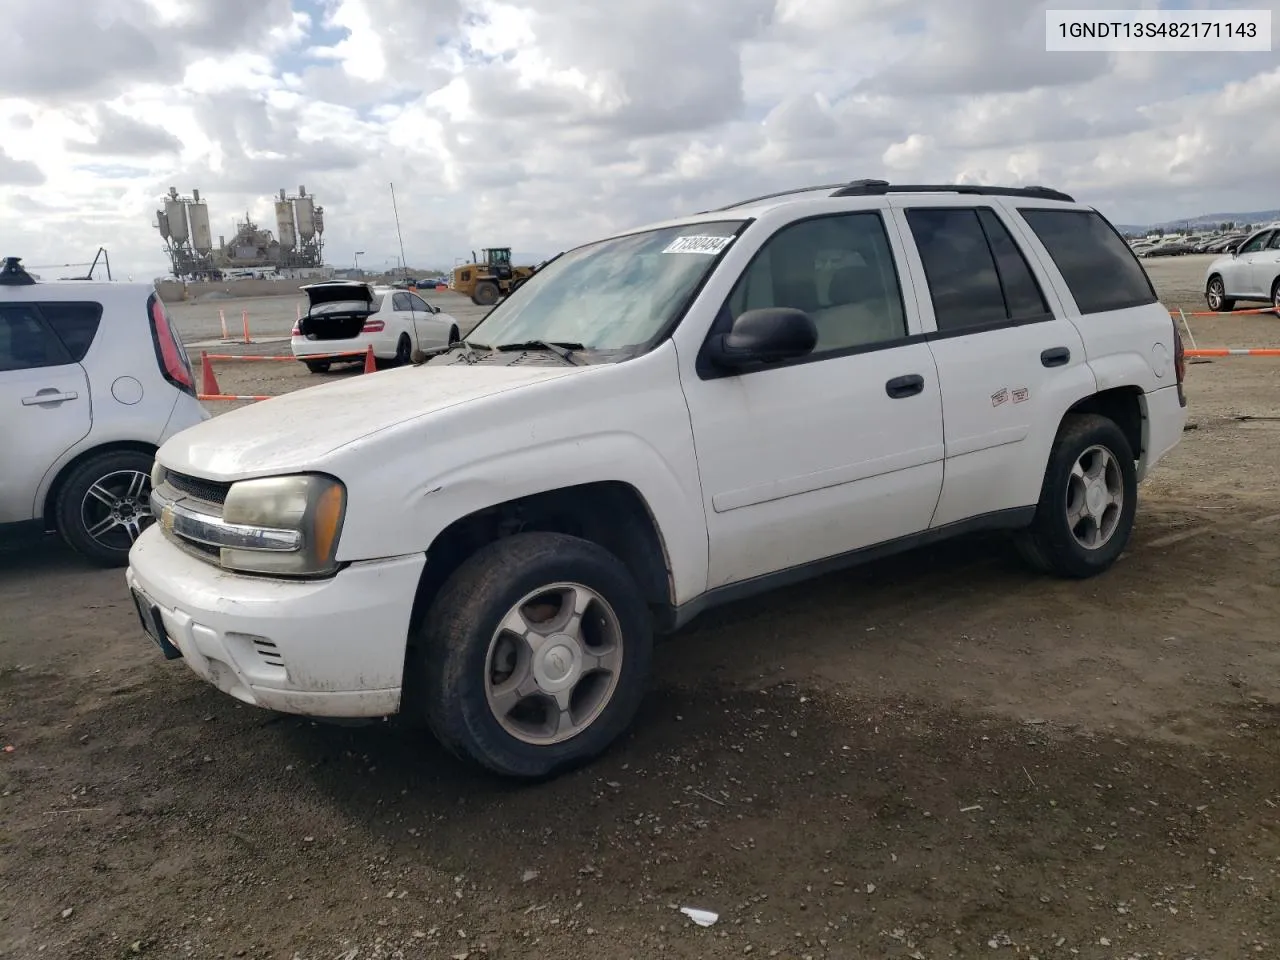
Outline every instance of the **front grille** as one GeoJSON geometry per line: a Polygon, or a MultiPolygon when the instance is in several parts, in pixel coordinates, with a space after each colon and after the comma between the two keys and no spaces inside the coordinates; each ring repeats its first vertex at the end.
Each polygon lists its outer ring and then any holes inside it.
{"type": "Polygon", "coordinates": [[[211,481],[168,470],[165,475],[165,482],[180,492],[207,502],[222,505],[231,486],[230,482],[211,481]]]}

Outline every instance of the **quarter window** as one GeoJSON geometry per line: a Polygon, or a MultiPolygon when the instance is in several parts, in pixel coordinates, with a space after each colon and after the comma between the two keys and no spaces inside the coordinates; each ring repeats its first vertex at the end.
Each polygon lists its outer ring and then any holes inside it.
{"type": "Polygon", "coordinates": [[[97,333],[103,312],[102,304],[83,300],[82,302],[41,302],[36,305],[44,319],[67,348],[74,363],[83,360],[97,333]]]}
{"type": "Polygon", "coordinates": [[[402,293],[395,293],[393,296],[393,310],[400,312],[409,311],[411,308],[408,294],[402,293]]]}
{"type": "Polygon", "coordinates": [[[800,309],[809,314],[819,333],[813,356],[898,340],[908,335],[900,286],[886,230],[879,214],[867,212],[815,218],[792,224],[775,233],[754,257],[728,297],[723,326],[749,310],[775,307],[800,309]]]}
{"type": "Polygon", "coordinates": [[[63,344],[46,325],[32,307],[24,305],[0,307],[0,371],[11,371],[65,365],[72,362],[63,344]]]}
{"type": "Polygon", "coordinates": [[[1081,313],[1088,314],[1128,308],[1159,302],[1156,293],[1143,267],[1117,231],[1097,211],[1041,208],[1020,208],[1019,212],[1045,247],[1064,279],[1081,313]]]}

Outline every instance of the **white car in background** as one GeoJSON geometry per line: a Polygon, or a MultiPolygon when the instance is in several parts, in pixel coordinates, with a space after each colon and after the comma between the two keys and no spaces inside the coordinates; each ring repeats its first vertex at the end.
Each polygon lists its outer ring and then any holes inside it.
{"type": "Polygon", "coordinates": [[[1206,273],[1205,297],[1209,309],[1216,312],[1233,310],[1238,300],[1270,303],[1280,314],[1280,226],[1271,225],[1256,232],[1237,247],[1234,252],[1219,257],[1210,264],[1206,273]]]}
{"type": "Polygon", "coordinates": [[[77,552],[101,566],[124,566],[133,543],[152,520],[150,475],[156,449],[174,435],[211,417],[198,401],[190,362],[153,283],[98,282],[81,280],[39,282],[22,268],[17,258],[8,258],[0,272],[0,478],[0,536],[55,531],[77,552]]]}
{"type": "Polygon", "coordinates": [[[446,346],[459,339],[458,321],[413,292],[376,287],[360,281],[335,280],[308,285],[301,288],[308,298],[308,312],[294,324],[291,336],[292,354],[315,373],[327,372],[334,363],[363,363],[367,349],[372,346],[375,359],[382,365],[402,365],[408,363],[414,351],[446,346]],[[349,358],[323,359],[339,352],[355,354],[349,358]]]}

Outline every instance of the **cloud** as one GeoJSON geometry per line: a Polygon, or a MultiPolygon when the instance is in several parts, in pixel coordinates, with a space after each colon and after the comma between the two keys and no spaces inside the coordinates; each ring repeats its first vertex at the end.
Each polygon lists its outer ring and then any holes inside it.
{"type": "MultiPolygon", "coordinates": [[[[774,0],[646,0],[610,5],[574,0],[93,0],[62,0],[45,8],[16,5],[0,43],[0,227],[33,258],[65,260],[64,249],[109,245],[113,262],[150,276],[165,269],[153,212],[170,185],[208,198],[215,234],[230,234],[246,212],[264,227],[273,225],[272,194],[304,184],[326,208],[327,252],[341,265],[359,248],[371,267],[399,256],[388,186],[394,182],[408,257],[420,266],[446,266],[480,246],[508,245],[529,262],[620,229],[793,186],[875,177],[898,181],[1041,183],[1069,191],[1121,222],[1157,221],[1219,209],[1262,209],[1280,206],[1280,126],[1280,73],[1274,53],[1193,55],[1046,53],[1041,0],[774,0]]],[[[1280,0],[1239,0],[1234,8],[1280,10],[1280,0]]]]}
{"type": "Polygon", "coordinates": [[[73,152],[122,157],[153,157],[159,155],[180,153],[182,146],[181,140],[172,133],[159,126],[147,123],[108,107],[100,110],[96,128],[93,132],[95,139],[89,142],[75,141],[68,142],[67,149],[73,152]]]}
{"type": "Polygon", "coordinates": [[[0,146],[0,186],[38,186],[44,183],[46,178],[43,172],[34,162],[12,158],[0,146]]]}

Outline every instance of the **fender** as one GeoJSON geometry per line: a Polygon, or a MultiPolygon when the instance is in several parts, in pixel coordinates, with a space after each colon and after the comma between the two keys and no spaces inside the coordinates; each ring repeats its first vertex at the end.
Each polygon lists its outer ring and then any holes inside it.
{"type": "Polygon", "coordinates": [[[648,356],[543,384],[538,391],[518,391],[442,411],[432,417],[429,430],[410,425],[381,433],[375,450],[357,442],[337,452],[323,465],[348,484],[348,509],[338,551],[339,561],[367,560],[424,552],[444,528],[469,514],[519,498],[594,482],[621,482],[636,490],[654,519],[667,559],[677,605],[706,589],[708,560],[707,527],[693,447],[692,428],[677,377],[674,349],[668,344],[648,356]]]}

